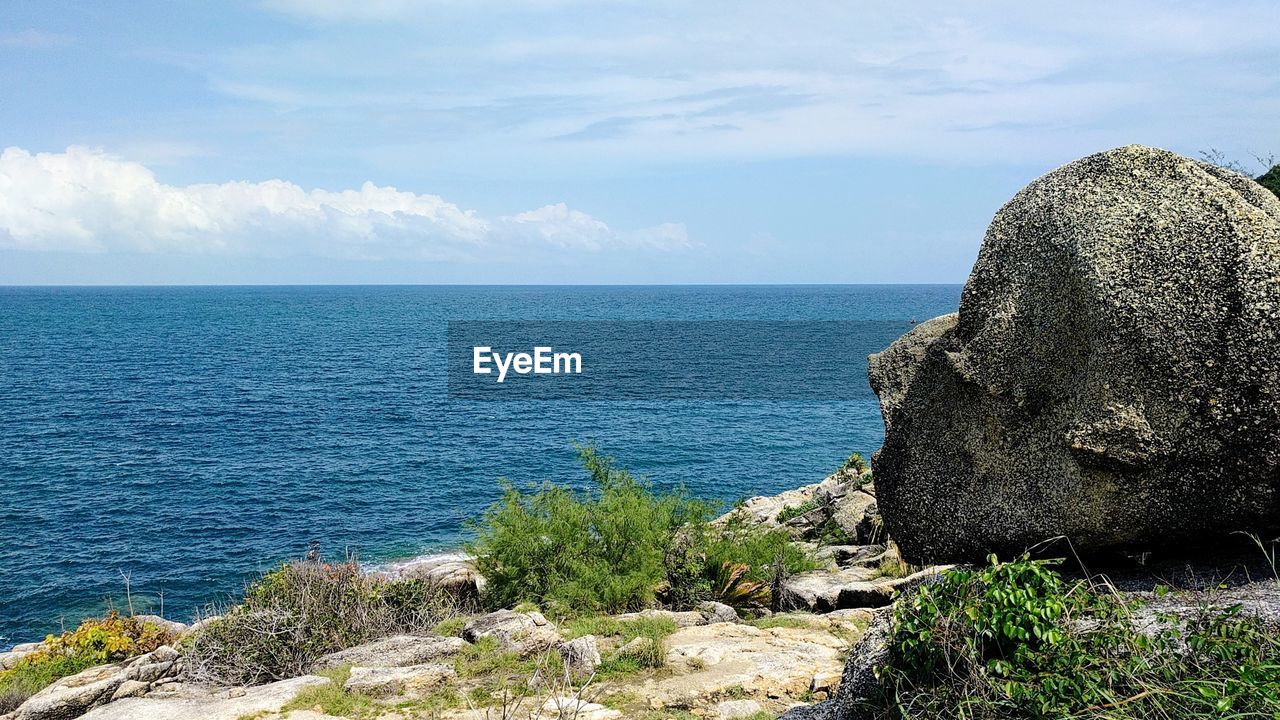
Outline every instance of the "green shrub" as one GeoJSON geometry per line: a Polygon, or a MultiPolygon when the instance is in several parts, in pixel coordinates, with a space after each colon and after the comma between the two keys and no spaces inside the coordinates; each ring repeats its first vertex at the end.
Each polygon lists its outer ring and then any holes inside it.
{"type": "Polygon", "coordinates": [[[966,717],[975,719],[1018,718],[1280,718],[1280,639],[1260,619],[1240,616],[1238,609],[1202,611],[1191,618],[1160,614],[1160,625],[1141,632],[1131,619],[1138,605],[1113,593],[1098,592],[1082,581],[1067,582],[1048,563],[1023,559],[1009,563],[994,562],[984,569],[948,572],[942,580],[900,601],[895,610],[890,660],[881,674],[883,696],[876,700],[876,718],[966,717]]]}
{"type": "Polygon", "coordinates": [[[691,498],[683,488],[661,493],[587,446],[578,451],[593,484],[584,494],[550,483],[528,492],[506,484],[502,500],[490,507],[472,527],[475,537],[469,546],[487,583],[484,601],[491,607],[507,607],[530,601],[560,617],[585,612],[619,613],[654,606],[659,599],[674,607],[690,607],[703,600],[720,598],[758,600],[758,594],[740,592],[747,583],[770,583],[779,558],[791,572],[816,566],[801,548],[793,545],[785,531],[764,529],[739,517],[719,527],[708,523],[716,504],[691,498]],[[726,586],[726,573],[738,578],[726,586]]]}
{"type": "Polygon", "coordinates": [[[301,675],[321,656],[377,638],[398,633],[426,631],[453,613],[454,597],[435,590],[421,580],[385,580],[363,574],[354,561],[335,563],[307,561],[287,564],[262,576],[248,587],[243,601],[191,638],[187,654],[191,670],[198,679],[227,684],[257,684],[301,675]]]}
{"type": "Polygon", "coordinates": [[[790,520],[803,515],[822,506],[821,503],[815,497],[797,506],[785,505],[776,517],[776,521],[780,523],[784,523],[790,520]]]}
{"type": "Polygon", "coordinates": [[[1274,165],[1264,174],[1257,179],[1257,182],[1280,197],[1280,165],[1274,165]]]}
{"type": "Polygon", "coordinates": [[[59,679],[78,673],[88,668],[151,652],[161,646],[174,644],[176,636],[166,628],[129,617],[124,617],[113,611],[103,618],[85,620],[73,631],[47,636],[41,649],[25,656],[15,666],[0,672],[0,714],[13,710],[27,698],[59,679]]]}
{"type": "Polygon", "coordinates": [[[844,472],[851,472],[860,475],[867,473],[869,468],[862,456],[860,452],[853,452],[846,460],[843,464],[840,470],[844,472]]]}

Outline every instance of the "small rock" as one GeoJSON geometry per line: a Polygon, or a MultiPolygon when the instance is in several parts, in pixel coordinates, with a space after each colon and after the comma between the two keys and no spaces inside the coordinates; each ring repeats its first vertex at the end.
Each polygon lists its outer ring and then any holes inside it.
{"type": "Polygon", "coordinates": [[[441,664],[423,664],[403,667],[351,667],[350,675],[344,686],[346,690],[376,697],[388,697],[410,693],[414,694],[433,689],[457,676],[452,666],[441,664]]]}
{"type": "Polygon", "coordinates": [[[180,635],[184,634],[190,630],[189,626],[183,623],[166,619],[157,615],[138,615],[133,618],[143,623],[161,627],[175,635],[180,635]]]}
{"type": "Polygon", "coordinates": [[[478,598],[484,587],[485,581],[482,575],[476,570],[474,559],[468,555],[460,553],[454,553],[423,558],[401,565],[393,575],[403,579],[422,579],[434,588],[448,592],[458,597],[470,599],[478,598]]]}
{"type": "Polygon", "coordinates": [[[145,694],[151,686],[146,682],[135,680],[127,680],[118,687],[111,697],[112,702],[128,697],[136,697],[145,694]]]}
{"type": "Polygon", "coordinates": [[[727,622],[735,623],[740,621],[740,617],[735,609],[725,604],[712,601],[702,602],[698,607],[708,623],[727,622]]]}
{"type": "Polygon", "coordinates": [[[559,650],[567,670],[575,677],[588,677],[593,675],[601,660],[597,642],[594,635],[586,635],[564,643],[560,646],[559,650]]]}
{"type": "Polygon", "coordinates": [[[554,625],[549,622],[539,613],[519,613],[508,610],[501,610],[477,618],[467,623],[463,631],[463,640],[474,642],[486,637],[493,637],[503,649],[526,655],[533,654],[549,648],[558,643],[560,639],[554,625]]]}

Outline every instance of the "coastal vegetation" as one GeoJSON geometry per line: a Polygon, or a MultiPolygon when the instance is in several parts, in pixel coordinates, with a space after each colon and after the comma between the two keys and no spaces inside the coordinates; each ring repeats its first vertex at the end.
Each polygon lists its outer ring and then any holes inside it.
{"type": "Polygon", "coordinates": [[[150,652],[175,640],[174,635],[163,626],[135,617],[125,617],[113,611],[102,618],[85,620],[75,630],[47,636],[40,649],[21,658],[14,666],[0,672],[0,714],[13,710],[29,697],[60,678],[73,675],[88,668],[150,652]]]}
{"type": "Polygon", "coordinates": [[[1124,718],[1272,718],[1280,716],[1280,637],[1260,617],[1243,614],[1239,605],[1184,607],[1159,602],[1170,592],[1161,586],[1150,600],[1139,600],[1090,581],[1065,579],[1052,563],[1023,557],[1008,563],[991,559],[987,567],[955,570],[896,603],[888,662],[880,672],[880,694],[868,700],[875,718],[1085,718],[1114,720],[1124,718]]]}
{"type": "Polygon", "coordinates": [[[771,585],[778,575],[793,574],[819,567],[811,553],[792,543],[786,531],[761,527],[737,516],[712,524],[716,504],[691,497],[683,487],[661,492],[590,447],[582,447],[579,454],[592,484],[583,493],[564,486],[548,484],[527,491],[508,484],[502,497],[472,527],[474,539],[468,546],[487,582],[483,602],[494,609],[529,601],[556,617],[585,612],[621,613],[660,605],[683,610],[709,599],[742,608],[769,606],[771,585]]]}
{"type": "Polygon", "coordinates": [[[223,684],[255,684],[303,675],[317,658],[367,641],[401,633],[426,632],[457,614],[458,599],[438,592],[421,579],[388,580],[362,573],[354,558],[332,563],[315,561],[287,563],[248,586],[243,599],[203,631],[192,636],[186,653],[193,676],[223,684]]]}

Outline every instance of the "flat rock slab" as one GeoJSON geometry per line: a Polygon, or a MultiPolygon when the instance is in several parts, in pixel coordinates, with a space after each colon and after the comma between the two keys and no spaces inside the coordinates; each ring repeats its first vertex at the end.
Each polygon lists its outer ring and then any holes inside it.
{"type": "Polygon", "coordinates": [[[722,623],[681,629],[666,639],[667,663],[673,672],[673,676],[649,679],[630,689],[637,695],[648,698],[651,707],[706,707],[735,689],[745,689],[758,699],[773,698],[799,699],[809,690],[816,675],[826,677],[840,672],[848,645],[846,641],[819,629],[757,628],[751,625],[722,623]]]}
{"type": "Polygon", "coordinates": [[[468,646],[467,641],[455,637],[398,635],[378,640],[321,657],[312,666],[312,672],[348,665],[375,667],[399,667],[422,664],[457,654],[468,646]]]}
{"type": "Polygon", "coordinates": [[[402,667],[351,667],[349,678],[344,685],[346,690],[376,697],[390,697],[405,694],[419,694],[436,688],[453,679],[456,675],[453,666],[442,664],[424,664],[402,667]]]}
{"type": "Polygon", "coordinates": [[[309,675],[261,686],[223,690],[191,690],[187,696],[168,698],[125,698],[97,708],[82,716],[83,720],[239,720],[247,716],[277,713],[303,689],[330,683],[330,679],[309,675]]]}

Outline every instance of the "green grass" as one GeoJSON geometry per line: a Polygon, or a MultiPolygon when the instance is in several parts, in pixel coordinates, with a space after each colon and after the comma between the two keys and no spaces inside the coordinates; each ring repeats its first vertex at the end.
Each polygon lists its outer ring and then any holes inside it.
{"type": "Polygon", "coordinates": [[[449,637],[460,637],[467,623],[467,618],[460,616],[455,616],[441,621],[431,628],[431,633],[437,635],[449,637]]]}
{"type": "Polygon", "coordinates": [[[1189,617],[1158,615],[1160,626],[1145,633],[1136,630],[1131,616],[1140,609],[1136,601],[1084,582],[1064,580],[1049,563],[1025,559],[947,573],[941,581],[899,601],[895,609],[889,664],[880,671],[881,692],[871,716],[880,719],[959,717],[980,720],[1012,718],[1102,720],[1280,718],[1280,636],[1258,618],[1241,615],[1239,608],[1203,609],[1189,617]]]}
{"type": "Polygon", "coordinates": [[[281,710],[286,713],[295,710],[318,710],[328,715],[361,720],[377,717],[383,710],[372,698],[364,694],[347,691],[344,686],[350,676],[350,665],[337,668],[320,671],[315,674],[328,678],[329,682],[325,684],[304,688],[288,703],[281,710]]]}
{"type": "Polygon", "coordinates": [[[794,629],[814,629],[823,626],[816,618],[812,619],[787,616],[771,616],[752,620],[750,624],[761,629],[781,628],[794,629]]]}

